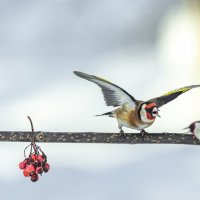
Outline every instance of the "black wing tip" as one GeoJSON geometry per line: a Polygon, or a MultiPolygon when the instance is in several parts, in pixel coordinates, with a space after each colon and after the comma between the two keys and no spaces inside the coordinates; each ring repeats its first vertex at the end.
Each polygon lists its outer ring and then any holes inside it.
{"type": "Polygon", "coordinates": [[[200,87],[200,84],[196,84],[198,85],[191,85],[192,88],[200,87]]]}
{"type": "MultiPolygon", "coordinates": [[[[182,88],[179,89],[189,89],[187,91],[194,88],[200,87],[200,84],[194,84],[196,85],[192,85],[186,86],[182,88]]],[[[177,88],[177,90],[178,90],[178,89],[177,88]]]]}
{"type": "Polygon", "coordinates": [[[74,74],[78,76],[83,73],[79,71],[73,71],[74,74]]]}
{"type": "Polygon", "coordinates": [[[74,74],[82,78],[87,79],[91,79],[91,75],[78,71],[73,71],[74,74]]]}

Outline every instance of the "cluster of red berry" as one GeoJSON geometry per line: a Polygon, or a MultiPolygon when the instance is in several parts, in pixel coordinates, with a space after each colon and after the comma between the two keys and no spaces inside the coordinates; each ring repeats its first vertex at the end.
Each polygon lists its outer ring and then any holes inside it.
{"type": "Polygon", "coordinates": [[[19,163],[19,167],[22,171],[23,169],[23,174],[25,177],[29,177],[32,179],[30,180],[34,182],[38,181],[39,177],[39,175],[41,175],[44,173],[42,172],[46,173],[49,171],[50,167],[50,166],[47,162],[47,157],[45,154],[37,144],[36,146],[35,139],[34,130],[32,121],[30,117],[28,116],[31,126],[33,135],[31,140],[31,144],[27,146],[24,150],[24,157],[25,157],[24,161],[23,161],[19,163]],[[26,151],[30,146],[30,150],[29,155],[30,156],[26,157],[26,151]]]}
{"type": "Polygon", "coordinates": [[[19,168],[22,170],[25,177],[31,177],[31,181],[35,182],[39,179],[39,175],[42,175],[43,172],[47,173],[49,171],[50,167],[50,166],[47,162],[47,158],[45,154],[44,153],[40,154],[35,154],[33,153],[29,155],[29,157],[24,159],[24,161],[19,163],[19,168]]]}

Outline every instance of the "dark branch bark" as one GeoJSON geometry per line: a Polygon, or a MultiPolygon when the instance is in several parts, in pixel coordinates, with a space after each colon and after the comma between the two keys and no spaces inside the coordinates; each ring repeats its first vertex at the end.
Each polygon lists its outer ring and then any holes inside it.
{"type": "MultiPolygon", "coordinates": [[[[82,132],[78,133],[68,132],[35,132],[35,142],[56,143],[101,143],[124,144],[182,144],[199,145],[200,141],[195,138],[191,135],[187,134],[175,133],[148,133],[144,138],[138,133],[126,133],[126,139],[121,138],[118,133],[110,133],[82,132]]],[[[0,142],[31,142],[33,134],[32,132],[26,132],[12,131],[14,132],[6,131],[0,131],[0,142]]]]}

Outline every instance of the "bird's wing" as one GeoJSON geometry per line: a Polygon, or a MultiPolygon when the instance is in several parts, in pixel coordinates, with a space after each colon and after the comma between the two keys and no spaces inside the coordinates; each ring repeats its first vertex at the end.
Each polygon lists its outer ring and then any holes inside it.
{"type": "Polygon", "coordinates": [[[118,86],[102,78],[84,73],[76,71],[74,71],[74,74],[89,81],[93,82],[98,85],[101,89],[104,96],[105,101],[108,107],[109,106],[120,106],[124,104],[127,104],[133,107],[135,107],[137,104],[137,100],[124,90],[118,86]]]}
{"type": "Polygon", "coordinates": [[[184,87],[174,90],[173,90],[161,96],[147,101],[148,102],[155,102],[159,108],[160,107],[163,105],[164,105],[178,97],[180,95],[188,91],[193,88],[200,87],[200,85],[193,85],[184,87]]]}

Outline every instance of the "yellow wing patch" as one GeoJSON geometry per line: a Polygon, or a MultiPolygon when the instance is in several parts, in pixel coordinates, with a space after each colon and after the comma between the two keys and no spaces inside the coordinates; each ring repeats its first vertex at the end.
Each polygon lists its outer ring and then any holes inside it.
{"type": "Polygon", "coordinates": [[[166,93],[163,95],[161,96],[166,96],[176,93],[180,92],[184,93],[191,89],[192,88],[187,87],[183,87],[185,88],[182,88],[174,90],[171,91],[166,93]]]}
{"type": "Polygon", "coordinates": [[[113,83],[103,78],[95,76],[95,77],[101,81],[107,82],[108,83],[113,84],[113,83]]]}

